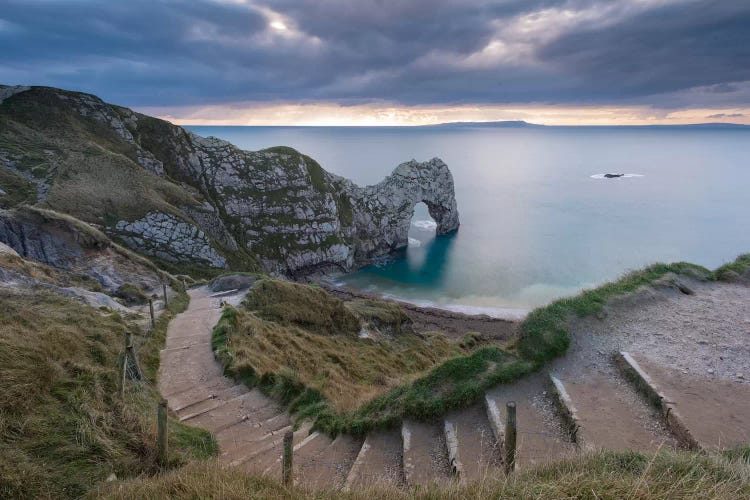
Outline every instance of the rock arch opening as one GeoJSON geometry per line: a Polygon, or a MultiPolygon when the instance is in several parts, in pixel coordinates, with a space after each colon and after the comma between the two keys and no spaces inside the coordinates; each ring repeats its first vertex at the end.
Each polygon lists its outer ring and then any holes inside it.
{"type": "Polygon", "coordinates": [[[430,213],[429,207],[423,202],[417,202],[414,206],[410,221],[409,232],[408,230],[409,247],[419,247],[434,239],[437,233],[437,223],[430,213]]]}

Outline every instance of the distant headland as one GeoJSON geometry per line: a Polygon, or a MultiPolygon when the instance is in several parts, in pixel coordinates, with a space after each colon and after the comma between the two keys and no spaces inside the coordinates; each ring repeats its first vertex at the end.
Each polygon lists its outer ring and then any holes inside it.
{"type": "Polygon", "coordinates": [[[750,125],[739,124],[735,123],[706,123],[684,124],[666,125],[662,124],[658,125],[555,125],[546,125],[531,123],[521,120],[508,120],[506,121],[464,121],[448,122],[425,125],[420,125],[421,128],[568,128],[572,127],[579,128],[624,128],[647,129],[742,129],[750,129],[750,125]]]}

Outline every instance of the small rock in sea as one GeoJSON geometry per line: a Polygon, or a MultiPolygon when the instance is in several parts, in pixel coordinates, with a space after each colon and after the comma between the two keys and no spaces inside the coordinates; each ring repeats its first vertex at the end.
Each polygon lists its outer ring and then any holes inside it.
{"type": "Polygon", "coordinates": [[[744,379],[744,375],[741,373],[737,373],[736,376],[736,378],[740,379],[744,379]]]}
{"type": "Polygon", "coordinates": [[[697,343],[700,345],[707,345],[708,343],[707,341],[703,340],[699,340],[697,343]]]}
{"type": "Polygon", "coordinates": [[[708,373],[710,374],[714,374],[715,372],[715,370],[713,369],[708,369],[708,373]]]}

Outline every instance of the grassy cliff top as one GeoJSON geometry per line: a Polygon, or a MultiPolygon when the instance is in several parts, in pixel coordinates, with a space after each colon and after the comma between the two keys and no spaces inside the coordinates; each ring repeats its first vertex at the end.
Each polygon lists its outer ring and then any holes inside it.
{"type": "MultiPolygon", "coordinates": [[[[93,308],[38,285],[34,287],[0,287],[0,435],[0,498],[78,498],[113,473],[120,478],[157,472],[154,411],[159,397],[153,381],[168,319],[185,304],[186,295],[172,301],[151,335],[145,337],[133,322],[110,310],[93,308]],[[133,382],[122,396],[120,388],[122,374],[120,364],[126,333],[132,333],[147,378],[137,388],[133,382]]],[[[174,466],[215,453],[215,442],[208,433],[171,422],[170,463],[174,466]]],[[[48,285],[91,285],[92,281],[8,254],[0,257],[0,266],[48,285]]]]}
{"type": "Polygon", "coordinates": [[[372,300],[341,301],[319,287],[268,279],[257,281],[239,308],[227,308],[214,331],[214,348],[230,372],[249,385],[258,385],[288,403],[293,411],[318,418],[320,426],[334,415],[339,429],[327,428],[331,432],[352,428],[348,425],[341,427],[341,419],[364,404],[417,377],[449,358],[466,354],[475,347],[476,341],[460,344],[452,343],[441,333],[413,332],[408,316],[396,304],[372,300]]]}

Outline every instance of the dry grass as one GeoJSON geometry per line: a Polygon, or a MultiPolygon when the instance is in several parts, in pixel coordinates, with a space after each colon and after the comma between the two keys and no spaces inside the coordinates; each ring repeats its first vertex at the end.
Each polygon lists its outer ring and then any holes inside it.
{"type": "Polygon", "coordinates": [[[186,191],[168,181],[148,173],[131,159],[93,144],[87,144],[80,153],[71,151],[44,203],[48,207],[68,213],[90,222],[104,223],[107,217],[118,219],[134,220],[141,217],[151,210],[175,214],[179,216],[181,212],[175,207],[187,205],[197,205],[197,201],[186,191]],[[91,190],[92,184],[98,187],[91,190]]]}
{"type": "Polygon", "coordinates": [[[101,285],[94,279],[86,275],[63,272],[49,266],[8,253],[0,253],[0,267],[12,270],[39,281],[59,286],[74,286],[97,292],[101,292],[101,285]]]}
{"type": "Polygon", "coordinates": [[[396,336],[375,335],[371,338],[360,338],[357,334],[360,321],[342,302],[323,291],[303,285],[265,280],[251,291],[243,308],[228,310],[222,323],[226,330],[227,343],[231,350],[231,366],[233,371],[260,379],[270,374],[281,374],[319,393],[338,411],[348,411],[400,384],[449,357],[462,353],[460,348],[450,343],[445,336],[438,334],[418,336],[410,331],[396,336]],[[282,294],[287,297],[294,295],[308,297],[295,307],[295,302],[272,302],[282,294]],[[329,333],[324,328],[329,325],[340,333],[329,333]],[[259,302],[264,303],[259,311],[255,309],[259,302]],[[265,299],[274,305],[265,305],[265,299]],[[278,293],[270,292],[275,287],[278,293]]]}
{"type": "Polygon", "coordinates": [[[396,304],[372,300],[358,300],[346,303],[318,287],[265,279],[254,284],[240,309],[227,307],[213,333],[213,348],[229,374],[250,386],[256,386],[280,400],[298,419],[311,418],[317,429],[333,435],[341,432],[363,434],[372,429],[391,426],[406,416],[425,419],[470,403],[489,386],[513,380],[531,369],[529,365],[497,346],[487,347],[473,336],[465,342],[454,343],[441,333],[414,333],[408,316],[396,304]]]}
{"type": "Polygon", "coordinates": [[[343,301],[334,297],[321,288],[276,280],[264,279],[255,283],[246,298],[244,304],[246,309],[254,312],[259,317],[286,326],[297,326],[308,331],[324,335],[335,334],[356,335],[360,330],[360,320],[356,315],[346,308],[343,301]]]}
{"type": "MultiPolygon", "coordinates": [[[[0,442],[0,498],[49,497],[79,497],[113,472],[119,477],[157,472],[153,410],[159,396],[151,384],[143,383],[138,391],[131,387],[122,398],[118,389],[120,377],[118,366],[126,332],[140,334],[117,314],[92,308],[70,299],[40,291],[0,289],[0,442]]],[[[185,428],[173,422],[171,463],[180,464],[191,458],[205,457],[213,453],[213,441],[207,433],[185,428]]]]}
{"type": "Polygon", "coordinates": [[[134,480],[104,487],[91,496],[124,499],[199,498],[246,499],[250,498],[285,499],[439,499],[614,499],[670,500],[675,499],[745,499],[750,497],[750,465],[737,461],[731,461],[719,456],[707,456],[688,453],[661,452],[657,455],[647,456],[634,453],[616,453],[606,452],[587,455],[515,474],[510,477],[487,478],[464,486],[456,485],[430,486],[418,489],[401,489],[386,485],[374,485],[346,493],[338,491],[311,491],[300,488],[287,489],[273,479],[249,476],[239,471],[220,467],[214,462],[195,463],[177,471],[146,480],[134,480]]]}
{"type": "Polygon", "coordinates": [[[151,210],[182,214],[178,207],[199,205],[190,190],[148,172],[138,165],[136,148],[122,138],[108,125],[83,116],[67,102],[57,97],[64,92],[36,88],[13,97],[11,106],[7,101],[0,108],[0,147],[14,159],[21,169],[39,178],[52,181],[52,186],[44,202],[45,207],[68,213],[88,222],[102,223],[119,219],[135,220],[151,210]]]}
{"type": "Polygon", "coordinates": [[[23,217],[38,225],[45,224],[50,224],[74,235],[77,242],[84,248],[106,248],[112,245],[111,240],[104,233],[87,223],[70,215],[58,212],[53,210],[27,205],[17,207],[16,212],[23,217]]]}
{"type": "Polygon", "coordinates": [[[37,194],[36,186],[19,175],[7,168],[0,166],[0,203],[0,208],[7,208],[12,207],[21,203],[32,203],[36,202],[37,194]]]}

